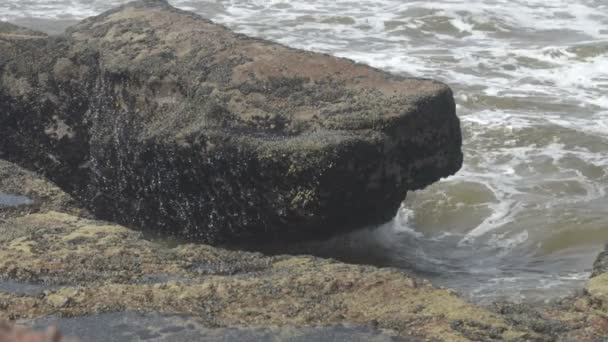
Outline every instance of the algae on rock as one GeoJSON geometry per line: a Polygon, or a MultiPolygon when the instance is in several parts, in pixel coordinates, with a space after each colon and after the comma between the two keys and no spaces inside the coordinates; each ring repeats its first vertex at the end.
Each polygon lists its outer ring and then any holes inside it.
{"type": "Polygon", "coordinates": [[[144,238],[142,233],[111,223],[80,216],[88,214],[73,204],[73,200],[50,182],[13,164],[0,161],[0,191],[28,195],[36,201],[26,210],[3,211],[0,220],[0,283],[4,281],[39,286],[39,291],[26,292],[10,291],[11,286],[0,288],[0,319],[32,319],[57,315],[67,317],[95,315],[100,313],[127,312],[182,314],[194,317],[205,327],[331,326],[338,324],[353,324],[388,329],[403,337],[413,336],[436,341],[502,340],[509,341],[595,341],[608,333],[608,278],[598,270],[584,292],[553,305],[530,305],[503,303],[490,310],[468,303],[449,290],[433,288],[427,281],[411,277],[398,270],[348,264],[306,256],[265,256],[261,254],[227,250],[206,245],[189,243],[170,246],[162,241],[151,241],[144,238]]]}
{"type": "Polygon", "coordinates": [[[499,316],[465,302],[450,291],[434,288],[427,282],[409,277],[396,270],[344,264],[312,257],[284,256],[267,257],[260,254],[224,250],[204,245],[188,244],[170,248],[142,239],[141,234],[117,225],[80,218],[67,214],[50,211],[10,219],[0,225],[0,276],[26,282],[44,282],[63,286],[37,295],[18,295],[0,292],[0,317],[15,319],[30,318],[54,314],[73,316],[89,315],[103,312],[130,311],[186,314],[197,317],[208,326],[309,326],[347,323],[370,325],[393,330],[404,336],[423,336],[466,341],[462,333],[452,327],[451,321],[462,320],[469,322],[466,328],[482,335],[496,334],[508,340],[518,336],[527,336],[525,331],[514,330],[499,316]]]}
{"type": "Polygon", "coordinates": [[[130,3],[77,24],[62,35],[49,37],[9,25],[0,29],[0,157],[43,173],[92,210],[98,217],[133,227],[154,229],[215,242],[239,239],[248,241],[287,238],[315,237],[390,220],[409,189],[418,189],[456,172],[462,164],[461,134],[451,89],[439,82],[395,76],[348,60],[294,49],[237,34],[192,13],[173,8],[164,1],[139,1],[130,3]]]}
{"type": "Polygon", "coordinates": [[[50,183],[11,164],[0,161],[0,165],[8,164],[13,170],[0,184],[0,190],[26,194],[30,186],[26,180],[35,178],[55,195],[46,197],[50,204],[41,203],[35,212],[15,212],[0,220],[0,278],[30,284],[45,284],[46,290],[34,293],[16,293],[0,290],[0,319],[27,319],[57,315],[70,317],[124,311],[184,314],[196,317],[206,327],[263,326],[325,326],[345,323],[389,329],[401,336],[414,336],[456,341],[467,341],[467,334],[494,336],[509,340],[524,336],[536,336],[524,330],[513,328],[501,316],[467,303],[449,290],[433,288],[428,282],[410,277],[398,270],[348,264],[306,256],[267,256],[257,253],[226,250],[206,245],[192,243],[170,246],[162,242],[145,240],[142,233],[111,223],[78,216],[77,208],[65,205],[54,206],[55,198],[70,198],[50,183]],[[456,320],[467,322],[461,326],[453,325],[456,320]]]}

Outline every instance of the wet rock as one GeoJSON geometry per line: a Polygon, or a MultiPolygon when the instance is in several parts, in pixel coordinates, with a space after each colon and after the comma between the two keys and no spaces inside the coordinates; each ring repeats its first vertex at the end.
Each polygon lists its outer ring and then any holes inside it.
{"type": "MultiPolygon", "coordinates": [[[[102,322],[104,317],[127,317],[130,312],[140,312],[144,323],[166,314],[177,314],[196,317],[196,322],[201,328],[191,332],[212,338],[215,333],[230,333],[243,338],[290,334],[292,327],[314,327],[298,331],[306,336],[349,336],[349,340],[364,336],[385,339],[384,333],[376,336],[374,331],[388,329],[390,338],[459,341],[473,340],[538,341],[597,341],[608,334],[608,281],[605,273],[592,278],[584,291],[554,303],[521,304],[498,303],[492,311],[466,303],[450,290],[433,288],[427,281],[410,277],[397,270],[345,264],[330,260],[300,256],[264,256],[258,253],[231,251],[200,244],[172,244],[144,239],[142,233],[118,225],[49,209],[72,211],[77,209],[68,205],[53,205],[60,196],[48,196],[36,212],[14,212],[0,222],[0,317],[46,327],[57,317],[57,322],[68,322],[61,328],[71,335],[70,324],[86,326],[87,322],[102,322]],[[370,336],[359,328],[344,331],[337,327],[344,324],[359,327],[371,327],[370,336]],[[277,330],[257,330],[251,327],[283,327],[277,330]]],[[[171,323],[166,326],[123,331],[130,338],[139,332],[145,337],[170,340],[182,336],[171,323]]],[[[13,166],[16,174],[27,175],[42,182],[42,178],[13,166]]],[[[87,337],[114,330],[87,331],[87,337]]]]}
{"type": "Polygon", "coordinates": [[[15,207],[26,205],[32,204],[32,200],[24,196],[7,194],[5,193],[0,193],[0,208],[15,207]]]}
{"type": "MultiPolygon", "coordinates": [[[[198,323],[207,328],[333,326],[345,324],[391,330],[398,337],[408,339],[413,337],[432,338],[454,341],[465,341],[470,333],[481,338],[499,337],[505,340],[514,340],[530,333],[510,326],[501,316],[466,302],[447,290],[434,288],[426,282],[417,281],[397,270],[345,264],[330,260],[301,256],[264,256],[258,253],[231,251],[200,244],[185,244],[172,247],[143,239],[141,233],[110,223],[82,218],[65,213],[48,211],[11,217],[0,223],[0,278],[8,278],[23,282],[35,283],[44,278],[45,284],[63,284],[40,293],[20,293],[0,291],[0,318],[17,320],[58,315],[62,317],[83,317],[106,313],[128,311],[146,313],[180,314],[197,317],[198,323]],[[453,324],[456,319],[470,322],[464,330],[453,324]]],[[[317,331],[313,329],[308,332],[330,337],[333,330],[317,331]]]]}
{"type": "Polygon", "coordinates": [[[56,210],[83,216],[89,216],[88,212],[80,207],[74,199],[63,191],[58,186],[34,173],[26,170],[12,163],[0,159],[0,220],[11,216],[20,215],[26,213],[33,213],[43,211],[56,210]]]}
{"type": "Polygon", "coordinates": [[[13,24],[2,21],[0,21],[0,34],[7,36],[11,36],[11,38],[19,38],[23,39],[34,38],[46,38],[47,35],[44,33],[17,26],[13,24]]]}
{"type": "Polygon", "coordinates": [[[494,327],[480,322],[472,321],[455,320],[451,322],[451,326],[454,330],[459,331],[462,335],[471,340],[476,341],[483,340],[486,338],[494,339],[498,340],[502,338],[502,334],[505,332],[506,328],[502,327],[494,327]]]}
{"type": "Polygon", "coordinates": [[[57,317],[50,317],[29,322],[35,326],[46,326],[50,324],[56,324],[64,333],[85,335],[88,342],[103,342],[107,341],[126,342],[142,340],[151,341],[173,341],[242,342],[273,341],[298,342],[312,341],[393,342],[401,341],[405,342],[422,341],[418,339],[400,337],[393,332],[374,329],[365,326],[345,325],[322,326],[316,327],[258,327],[208,328],[201,324],[196,318],[184,315],[152,314],[142,314],[134,312],[118,312],[86,316],[65,318],[57,317]]]}
{"type": "Polygon", "coordinates": [[[495,308],[500,314],[505,315],[512,324],[525,326],[531,330],[540,334],[552,340],[557,339],[558,336],[571,329],[561,321],[550,319],[542,314],[543,306],[528,304],[520,304],[505,302],[495,303],[495,308]]]}
{"type": "MultiPolygon", "coordinates": [[[[573,341],[600,341],[608,335],[608,321],[606,317],[607,307],[591,292],[582,290],[572,295],[546,303],[516,303],[502,302],[494,304],[493,311],[499,314],[516,328],[533,332],[531,335],[523,336],[522,341],[562,341],[566,342],[573,341]]],[[[586,287],[593,286],[593,278],[586,287]]]]}
{"type": "Polygon", "coordinates": [[[34,283],[26,282],[21,282],[8,279],[0,279],[0,291],[2,292],[19,295],[28,295],[33,296],[40,295],[44,295],[45,291],[54,290],[58,289],[59,287],[47,284],[43,282],[34,283]]]}
{"type": "Polygon", "coordinates": [[[608,273],[604,273],[594,277],[590,279],[586,286],[586,290],[589,295],[592,299],[592,305],[598,306],[598,305],[603,307],[608,308],[608,273]]]}
{"type": "Polygon", "coordinates": [[[51,295],[46,298],[46,299],[50,305],[56,308],[62,308],[68,306],[70,302],[70,297],[63,296],[59,295],[51,295]]]}
{"type": "Polygon", "coordinates": [[[129,226],[182,234],[212,242],[238,239],[250,241],[279,237],[312,237],[390,220],[409,189],[418,189],[459,170],[462,161],[460,129],[450,88],[430,80],[402,78],[344,59],[294,49],[237,34],[196,15],[173,8],[163,1],[137,1],[81,22],[61,36],[49,37],[11,27],[0,30],[0,157],[40,171],[84,203],[101,218],[129,226]]]}
{"type": "Polygon", "coordinates": [[[604,251],[601,252],[598,256],[594,262],[591,277],[599,276],[600,275],[606,273],[608,273],[608,243],[605,247],[604,251]]]}

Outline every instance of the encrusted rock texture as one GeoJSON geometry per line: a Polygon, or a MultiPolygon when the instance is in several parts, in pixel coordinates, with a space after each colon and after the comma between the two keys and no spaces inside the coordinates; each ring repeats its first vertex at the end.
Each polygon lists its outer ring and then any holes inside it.
{"type": "Polygon", "coordinates": [[[89,212],[81,207],[74,198],[63,191],[56,185],[30,171],[24,169],[12,163],[0,159],[0,193],[24,196],[30,199],[31,203],[14,207],[4,207],[0,206],[0,220],[15,216],[42,211],[54,210],[68,213],[83,217],[91,217],[89,212]]]}
{"type": "Polygon", "coordinates": [[[478,307],[463,300],[450,290],[434,288],[427,281],[409,276],[398,270],[348,264],[306,256],[265,256],[261,254],[227,250],[202,244],[186,243],[176,244],[166,240],[145,239],[143,233],[113,223],[91,219],[87,211],[79,208],[71,197],[47,180],[8,162],[0,161],[0,192],[31,197],[33,203],[14,208],[0,208],[0,289],[0,320],[19,321],[44,317],[71,317],[120,312],[158,313],[187,315],[206,327],[311,327],[353,324],[381,329],[409,340],[452,341],[599,341],[608,334],[608,275],[599,267],[586,287],[577,294],[551,303],[522,304],[498,303],[488,308],[478,307]],[[23,291],[2,287],[3,282],[39,287],[38,291],[23,291]]]}
{"type": "MultiPolygon", "coordinates": [[[[140,232],[107,222],[77,216],[77,207],[38,204],[33,212],[15,211],[0,220],[0,283],[8,280],[25,284],[40,284],[41,290],[36,293],[21,293],[8,290],[0,291],[0,319],[15,320],[55,315],[69,317],[109,312],[132,311],[191,315],[209,327],[251,326],[313,326],[349,323],[390,330],[401,336],[450,341],[466,341],[473,336],[509,340],[535,338],[538,334],[511,325],[499,315],[465,302],[450,290],[433,288],[427,281],[410,277],[397,270],[347,264],[305,256],[265,256],[261,254],[226,250],[202,244],[184,244],[172,245],[163,240],[147,240],[140,232]]],[[[24,189],[0,187],[0,191],[21,194],[28,193],[26,182],[36,176],[26,171],[10,173],[3,184],[24,184],[24,189]]],[[[70,197],[57,191],[53,184],[38,177],[37,182],[56,194],[50,199],[70,197]]],[[[4,167],[18,168],[3,161],[4,167]]]]}
{"type": "Polygon", "coordinates": [[[0,157],[42,173],[87,206],[98,217],[129,226],[185,235],[209,242],[279,238],[317,237],[340,230],[353,229],[390,220],[409,190],[419,189],[460,169],[462,161],[461,134],[451,90],[437,81],[399,77],[345,59],[298,50],[238,34],[194,14],[177,9],[160,0],[136,1],[79,23],[60,36],[51,36],[5,24],[0,27],[0,157]]]}
{"type": "MultiPolygon", "coordinates": [[[[54,316],[70,317],[112,312],[147,312],[190,315],[207,327],[323,326],[348,323],[379,328],[407,338],[440,341],[600,341],[608,335],[608,276],[604,252],[596,262],[593,277],[581,292],[549,304],[498,303],[487,309],[468,303],[449,290],[435,288],[426,281],[409,276],[398,270],[348,264],[306,256],[268,256],[192,243],[171,244],[167,239],[148,239],[141,231],[159,231],[195,237],[207,242],[312,236],[389,220],[408,190],[421,188],[460,169],[462,161],[460,128],[450,88],[433,81],[398,77],[347,60],[297,50],[237,34],[193,14],[175,9],[161,0],[134,2],[80,23],[59,37],[0,23],[0,159],[0,180],[0,193],[27,196],[32,203],[0,208],[0,285],[11,283],[41,286],[36,294],[0,289],[0,318],[9,321],[54,316]],[[21,167],[39,171],[51,181],[21,167]]],[[[2,333],[13,333],[7,325],[2,333]]]]}
{"type": "Polygon", "coordinates": [[[30,196],[35,201],[20,208],[3,208],[0,215],[0,286],[4,282],[39,286],[39,291],[31,292],[0,290],[0,320],[17,321],[49,316],[70,317],[119,312],[180,314],[194,317],[200,325],[212,328],[221,327],[324,326],[351,324],[389,331],[408,340],[455,341],[599,341],[608,334],[608,274],[598,269],[586,287],[577,294],[551,303],[520,304],[500,303],[484,308],[470,304],[448,289],[437,289],[424,280],[409,276],[398,270],[348,264],[306,256],[265,256],[261,254],[227,250],[202,244],[175,244],[165,240],[146,239],[142,233],[116,224],[80,216],[89,214],[52,183],[11,163],[0,161],[0,170],[12,170],[3,174],[0,192],[30,196]]]}

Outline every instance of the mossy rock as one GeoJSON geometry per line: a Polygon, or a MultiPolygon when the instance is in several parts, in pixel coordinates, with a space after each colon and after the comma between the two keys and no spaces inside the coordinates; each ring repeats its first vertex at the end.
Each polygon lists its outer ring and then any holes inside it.
{"type": "Polygon", "coordinates": [[[408,190],[418,189],[457,171],[462,164],[461,134],[451,89],[436,81],[400,77],[344,59],[298,50],[238,34],[193,14],[170,7],[165,1],[137,1],[80,22],[60,36],[30,38],[34,34],[11,27],[0,42],[0,157],[43,173],[93,211],[98,217],[130,226],[183,235],[209,242],[314,237],[387,221],[393,216],[408,190]]]}
{"type": "Polygon", "coordinates": [[[163,244],[143,239],[141,234],[118,225],[82,218],[64,213],[51,211],[11,218],[0,224],[0,278],[27,283],[43,283],[49,289],[35,294],[0,292],[0,319],[28,319],[53,315],[71,317],[118,311],[182,314],[195,317],[206,327],[323,326],[342,324],[353,324],[391,330],[404,337],[412,336],[445,341],[467,341],[472,335],[483,339],[515,340],[527,336],[536,336],[524,330],[512,327],[500,316],[466,302],[450,291],[433,287],[426,281],[410,277],[397,270],[347,264],[305,256],[264,256],[260,254],[225,250],[201,244],[186,244],[171,248],[163,244]]]}

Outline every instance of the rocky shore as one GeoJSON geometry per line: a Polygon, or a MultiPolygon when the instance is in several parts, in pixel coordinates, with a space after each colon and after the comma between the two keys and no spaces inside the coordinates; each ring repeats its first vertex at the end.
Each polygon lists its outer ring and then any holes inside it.
{"type": "MultiPolygon", "coordinates": [[[[200,336],[212,336],[215,328],[266,329],[263,334],[258,330],[242,330],[240,336],[301,336],[300,327],[309,327],[308,334],[320,334],[326,329],[351,325],[358,328],[343,331],[344,338],[355,340],[363,330],[380,340],[483,341],[597,341],[608,333],[608,273],[599,268],[584,290],[573,297],[542,305],[500,303],[484,308],[468,303],[448,289],[435,288],[425,280],[411,277],[399,270],[347,264],[308,256],[265,256],[261,254],[226,250],[198,243],[172,245],[162,241],[146,240],[141,233],[110,222],[92,219],[86,210],[79,208],[74,200],[53,184],[7,161],[0,161],[1,182],[0,193],[27,196],[32,203],[12,207],[0,206],[0,318],[30,325],[47,316],[46,322],[69,322],[79,317],[97,320],[111,315],[177,315],[188,317],[188,326],[196,322],[200,336]]],[[[153,332],[160,319],[140,318],[151,325],[142,327],[153,332]]],[[[172,322],[167,317],[161,322],[172,322]]],[[[77,320],[73,324],[85,324],[77,320]]]]}
{"type": "Polygon", "coordinates": [[[19,169],[13,164],[1,162],[6,184],[27,184],[21,189],[11,187],[10,192],[35,199],[32,205],[2,209],[3,220],[0,224],[0,274],[5,279],[26,284],[40,284],[40,290],[29,293],[17,293],[9,290],[0,292],[0,314],[5,319],[16,320],[51,315],[71,317],[121,311],[191,314],[208,327],[245,326],[307,326],[351,323],[393,330],[406,336],[433,336],[450,340],[462,338],[461,332],[469,334],[492,334],[508,337],[523,336],[524,332],[511,328],[505,320],[494,314],[466,303],[448,290],[435,289],[427,282],[409,277],[396,270],[351,265],[305,256],[283,256],[267,257],[260,254],[224,250],[201,244],[185,244],[174,247],[143,239],[141,233],[108,222],[89,219],[76,215],[81,209],[65,204],[72,202],[69,195],[63,193],[56,186],[19,169]],[[62,199],[44,204],[45,199],[62,199]],[[453,325],[458,319],[464,323],[460,326],[453,325]],[[27,186],[36,181],[37,187],[27,186]]]}
{"type": "Polygon", "coordinates": [[[232,335],[234,341],[269,339],[296,341],[335,339],[361,341],[599,341],[608,335],[608,277],[605,252],[598,259],[593,276],[579,294],[547,304],[496,303],[488,308],[467,303],[451,290],[438,288],[401,270],[349,264],[308,256],[276,255],[227,250],[203,243],[313,238],[389,220],[409,190],[418,189],[457,171],[462,164],[461,135],[450,88],[434,81],[401,78],[346,60],[292,49],[237,34],[159,0],[137,1],[82,22],[60,36],[50,36],[8,24],[0,24],[0,320],[36,327],[56,323],[85,340],[218,340],[232,335]],[[143,231],[181,235],[187,242],[171,244],[169,239],[149,239],[143,231]],[[93,321],[103,325],[103,331],[95,330],[93,321]]]}
{"type": "Polygon", "coordinates": [[[461,133],[450,88],[432,80],[401,78],[345,59],[292,49],[269,42],[240,35],[189,12],[179,10],[160,0],[137,1],[81,22],[59,36],[49,36],[7,24],[0,26],[0,157],[42,173],[80,201],[98,217],[129,226],[187,236],[208,242],[316,237],[384,222],[393,216],[408,190],[419,189],[456,172],[462,164],[461,133]]]}

